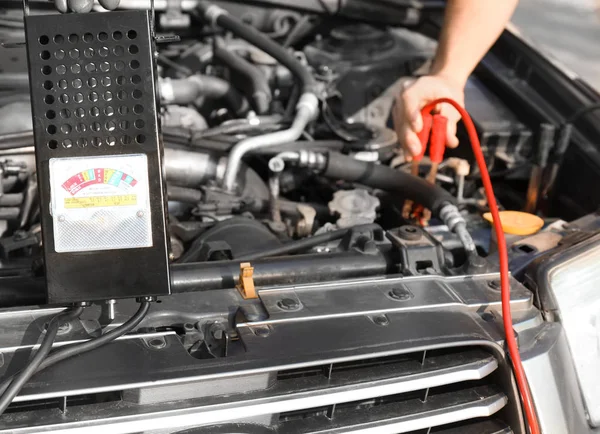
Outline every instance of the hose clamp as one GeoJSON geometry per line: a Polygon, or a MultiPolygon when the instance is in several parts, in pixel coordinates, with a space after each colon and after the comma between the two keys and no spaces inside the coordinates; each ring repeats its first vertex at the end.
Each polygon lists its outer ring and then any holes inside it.
{"type": "Polygon", "coordinates": [[[298,111],[302,108],[309,110],[310,119],[313,120],[318,116],[319,110],[318,112],[319,101],[316,95],[309,93],[305,93],[301,95],[301,96],[296,106],[296,110],[298,111]]]}
{"type": "Polygon", "coordinates": [[[439,213],[440,217],[449,229],[453,233],[457,225],[462,223],[466,225],[466,222],[455,205],[451,204],[446,204],[448,205],[443,206],[439,213]]]}

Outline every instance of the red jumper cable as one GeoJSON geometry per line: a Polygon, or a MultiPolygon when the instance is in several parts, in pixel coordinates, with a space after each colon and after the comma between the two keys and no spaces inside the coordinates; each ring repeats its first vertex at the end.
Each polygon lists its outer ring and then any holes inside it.
{"type": "Polygon", "coordinates": [[[497,239],[500,268],[502,314],[505,336],[509,355],[512,363],[530,431],[533,434],[540,434],[540,429],[529,387],[522,363],[513,329],[510,301],[510,287],[507,246],[491,181],[478,136],[474,123],[466,110],[454,100],[447,98],[442,98],[434,101],[425,106],[422,112],[428,115],[440,104],[446,103],[452,105],[460,114],[465,125],[475,158],[481,173],[481,177],[488,203],[493,219],[493,224],[497,239]]]}

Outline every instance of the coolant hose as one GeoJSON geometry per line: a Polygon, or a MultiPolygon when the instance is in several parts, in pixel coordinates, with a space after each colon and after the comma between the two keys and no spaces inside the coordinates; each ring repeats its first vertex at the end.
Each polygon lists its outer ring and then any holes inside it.
{"type": "Polygon", "coordinates": [[[217,42],[214,52],[214,57],[229,68],[237,82],[238,86],[250,101],[257,114],[261,115],[268,112],[272,98],[272,93],[265,74],[259,68],[252,64],[242,57],[235,53],[230,51],[224,46],[222,42],[217,42]]]}
{"type": "Polygon", "coordinates": [[[228,106],[239,116],[243,115],[248,109],[248,104],[244,97],[228,82],[218,77],[203,75],[195,75],[181,79],[166,79],[161,81],[159,86],[162,103],[169,104],[185,105],[194,103],[198,98],[203,97],[214,99],[221,99],[225,100],[228,106]]]}
{"type": "Polygon", "coordinates": [[[232,16],[224,9],[209,2],[203,1],[199,1],[197,8],[203,18],[212,24],[215,24],[229,31],[239,38],[243,39],[252,44],[271,56],[288,69],[299,80],[303,87],[303,93],[316,93],[317,89],[317,82],[308,69],[301,63],[286,49],[282,46],[252,27],[232,16]]]}
{"type": "Polygon", "coordinates": [[[167,185],[167,196],[169,201],[180,202],[190,204],[197,204],[202,201],[203,196],[201,191],[190,188],[182,187],[171,185],[167,185]]]}
{"type": "Polygon", "coordinates": [[[327,163],[322,173],[325,177],[333,179],[359,183],[374,188],[400,194],[426,207],[438,216],[442,208],[446,205],[456,203],[456,199],[448,192],[442,188],[423,179],[402,171],[398,171],[386,166],[358,160],[346,155],[330,151],[327,155],[327,163]]]}
{"type": "Polygon", "coordinates": [[[254,137],[242,141],[235,145],[231,151],[223,180],[223,187],[228,191],[234,191],[236,176],[243,158],[248,153],[262,148],[273,147],[298,140],[306,127],[318,114],[317,82],[310,72],[292,53],[257,30],[232,16],[225,10],[220,7],[205,1],[200,1],[197,8],[203,19],[214,25],[218,25],[259,48],[271,56],[289,70],[298,79],[302,86],[302,94],[296,107],[296,114],[291,127],[286,130],[254,137]]]}

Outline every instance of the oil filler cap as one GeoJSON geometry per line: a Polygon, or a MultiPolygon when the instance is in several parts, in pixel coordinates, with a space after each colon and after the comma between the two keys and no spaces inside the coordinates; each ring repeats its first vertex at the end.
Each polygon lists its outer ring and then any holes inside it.
{"type": "MultiPolygon", "coordinates": [[[[527,235],[531,235],[536,233],[544,226],[544,220],[537,216],[532,214],[518,211],[499,211],[503,231],[507,234],[524,236],[527,235]]],[[[484,219],[493,224],[493,219],[491,213],[488,212],[483,215],[484,219]]]]}

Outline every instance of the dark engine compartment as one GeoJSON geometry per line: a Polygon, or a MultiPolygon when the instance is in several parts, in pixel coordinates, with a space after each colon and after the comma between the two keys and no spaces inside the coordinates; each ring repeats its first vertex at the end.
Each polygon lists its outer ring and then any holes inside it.
{"type": "MultiPolygon", "coordinates": [[[[352,389],[359,372],[374,382],[389,380],[388,370],[410,376],[427,366],[484,366],[485,376],[462,379],[468,386],[443,383],[412,390],[339,401],[245,413],[232,425],[215,416],[214,425],[187,431],[144,425],[139,432],[271,432],[314,432],[323,427],[345,433],[341,419],[361,425],[371,410],[395,414],[397,402],[409,406],[426,403],[431,389],[434,403],[458,397],[468,404],[477,395],[494,409],[494,418],[454,419],[442,425],[426,424],[393,432],[525,432],[511,375],[500,345],[497,247],[490,225],[482,216],[489,210],[464,127],[459,125],[460,148],[448,151],[436,179],[435,194],[452,198],[482,260],[470,261],[463,242],[437,208],[431,220],[401,214],[408,190],[381,187],[360,169],[408,175],[411,166],[398,141],[389,112],[404,81],[428,73],[443,15],[443,2],[361,1],[215,1],[217,5],[270,38],[310,76],[311,93],[294,72],[256,46],[222,28],[206,24],[199,1],[175,2],[156,2],[158,89],[168,212],[169,255],[172,297],[160,298],[135,334],[104,349],[93,363],[93,376],[73,361],[42,374],[9,409],[8,427],[20,428],[41,410],[40,426],[61,426],[57,409],[72,408],[73,421],[108,418],[116,432],[134,432],[114,421],[136,413],[208,411],[249,399],[271,404],[291,393],[311,393],[324,387],[352,389]],[[249,146],[232,173],[231,161],[237,145],[294,128],[303,107],[315,105],[298,138],[271,146],[249,146]],[[244,284],[244,272],[251,273],[252,287],[244,284]],[[71,370],[69,386],[59,379],[71,370]],[[390,323],[403,330],[400,336],[388,327],[390,323]]],[[[552,64],[514,34],[506,31],[471,77],[465,90],[466,106],[476,125],[499,203],[506,211],[526,209],[531,175],[538,168],[544,175],[533,210],[545,223],[535,236],[509,236],[516,330],[525,331],[545,321],[536,271],[548,257],[596,235],[599,191],[591,187],[600,179],[600,160],[594,139],[600,132],[598,114],[591,112],[564,126],[577,109],[600,101],[595,91],[552,64]]],[[[23,320],[3,344],[10,348],[30,345],[28,315],[43,323],[47,300],[26,56],[21,9],[0,1],[0,167],[0,306],[23,320]]],[[[141,125],[109,120],[104,125],[60,107],[60,89],[51,89],[57,96],[44,121],[55,124],[54,147],[90,146],[64,125],[83,125],[98,133],[98,146],[124,146],[137,140],[141,125]]],[[[75,342],[122,323],[134,310],[133,300],[108,300],[87,309],[83,323],[58,338],[75,342]]],[[[90,94],[117,97],[120,83],[88,85],[90,94]]],[[[121,0],[121,9],[142,9],[141,0],[121,0]]],[[[45,2],[30,2],[36,12],[53,13],[45,2]]],[[[19,364],[14,353],[7,357],[7,373],[19,364]]],[[[186,428],[194,424],[178,418],[172,427],[186,428]]],[[[431,162],[425,158],[420,175],[425,175],[431,162]]],[[[56,41],[49,56],[64,50],[56,41]]],[[[80,282],[94,277],[78,274],[80,282]]]]}

